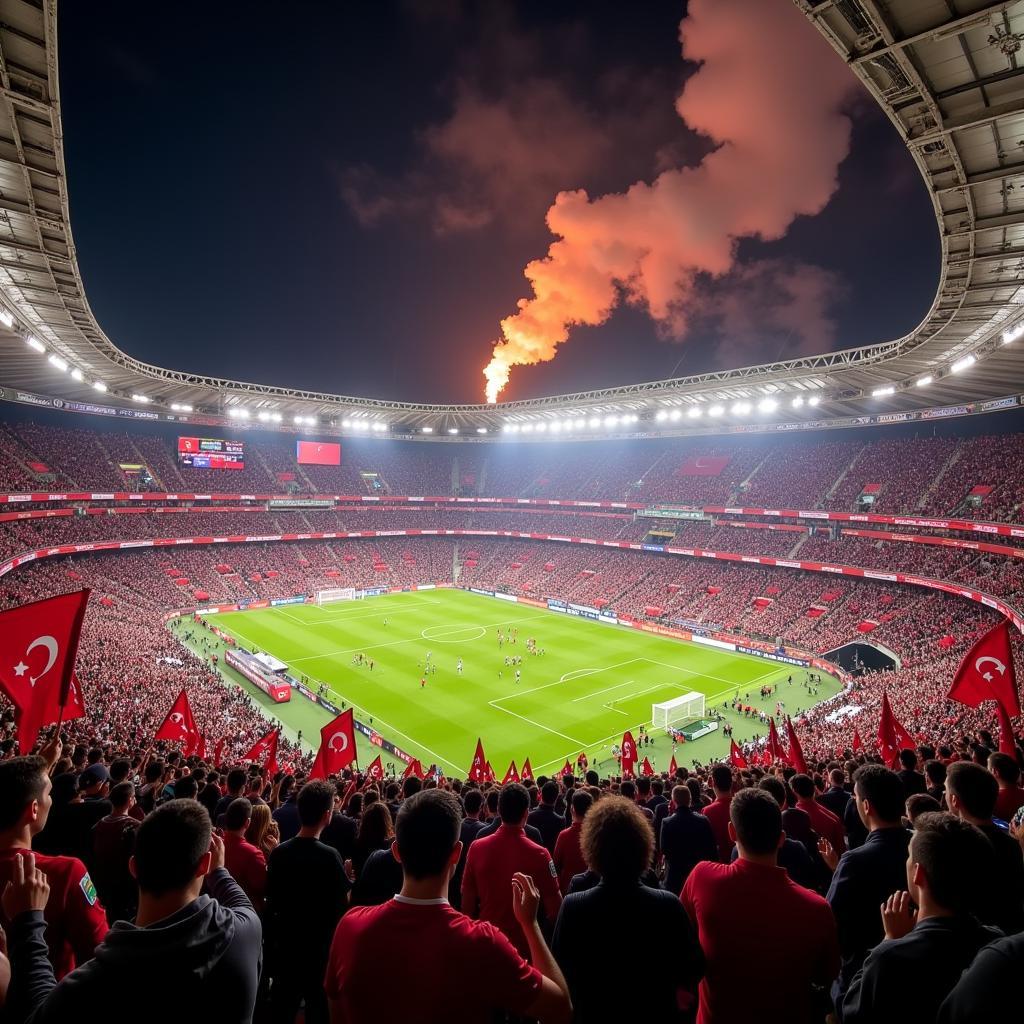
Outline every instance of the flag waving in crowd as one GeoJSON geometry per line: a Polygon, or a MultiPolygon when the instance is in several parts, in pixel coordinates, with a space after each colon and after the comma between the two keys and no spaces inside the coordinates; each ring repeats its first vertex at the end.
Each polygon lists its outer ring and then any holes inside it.
{"type": "Polygon", "coordinates": [[[186,691],[183,689],[179,694],[164,721],[155,734],[155,738],[182,743],[183,753],[187,757],[194,753],[199,743],[200,735],[196,725],[186,691]]]}
{"type": "Polygon", "coordinates": [[[82,624],[90,591],[86,590],[31,603],[0,613],[0,688],[14,705],[19,747],[22,753],[31,752],[41,726],[80,717],[84,714],[80,687],[74,677],[74,666],[82,624]]]}
{"type": "MultiPolygon", "coordinates": [[[[730,739],[730,761],[733,766],[739,768],[747,768],[747,762],[739,748],[733,739],[730,739]]],[[[674,772],[674,768],[671,770],[674,772]]],[[[674,757],[673,762],[674,765],[674,757]]]]}
{"type": "Polygon", "coordinates": [[[482,744],[482,739],[478,738],[476,749],[471,766],[467,775],[470,780],[478,782],[486,781],[487,777],[487,761],[482,744]]]}
{"type": "Polygon", "coordinates": [[[786,724],[787,736],[789,744],[788,756],[788,760],[791,766],[796,769],[798,773],[808,774],[808,768],[800,745],[799,740],[793,727],[791,719],[787,715],[786,724]]]}
{"type": "Polygon", "coordinates": [[[279,735],[279,730],[274,728],[258,740],[242,759],[252,762],[257,762],[260,758],[265,756],[264,766],[268,777],[272,777],[278,769],[277,754],[279,735]]]}
{"type": "Polygon", "coordinates": [[[521,773],[520,772],[521,781],[525,782],[534,780],[532,768],[529,757],[523,763],[521,773]]]}
{"type": "Polygon", "coordinates": [[[895,718],[888,699],[887,692],[883,691],[881,713],[879,728],[877,739],[880,753],[885,763],[891,767],[896,765],[900,751],[904,749],[914,749],[915,745],[913,739],[903,725],[895,718]]]}
{"type": "Polygon", "coordinates": [[[514,759],[509,766],[502,781],[502,786],[511,782],[520,782],[521,778],[516,766],[514,759]]]}
{"type": "Polygon", "coordinates": [[[424,779],[424,773],[420,760],[414,758],[409,762],[404,771],[402,777],[404,779],[411,777],[415,777],[419,779],[424,779]]]}
{"type": "Polygon", "coordinates": [[[354,714],[351,708],[337,716],[320,730],[321,740],[320,746],[310,773],[310,779],[326,778],[339,772],[356,760],[356,747],[354,733],[354,714]]]}
{"type": "Polygon", "coordinates": [[[384,771],[380,755],[378,755],[368,767],[365,774],[364,783],[375,782],[381,781],[384,776],[384,771]]]}
{"type": "Polygon", "coordinates": [[[636,744],[630,731],[626,731],[623,736],[621,747],[621,761],[622,775],[625,777],[633,777],[634,773],[634,767],[638,758],[636,744]]]}

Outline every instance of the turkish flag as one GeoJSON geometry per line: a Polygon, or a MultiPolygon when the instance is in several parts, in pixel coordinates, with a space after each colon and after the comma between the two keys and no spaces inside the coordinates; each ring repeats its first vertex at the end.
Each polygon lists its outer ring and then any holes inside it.
{"type": "Polygon", "coordinates": [[[502,781],[502,785],[512,782],[520,782],[521,779],[514,760],[511,761],[509,766],[502,781]]]}
{"type": "Polygon", "coordinates": [[[1012,716],[1019,716],[1021,711],[1009,634],[1009,622],[1005,619],[975,643],[961,661],[948,694],[948,698],[977,709],[984,700],[995,700],[1012,716]]]}
{"type": "Polygon", "coordinates": [[[622,775],[628,777],[633,777],[634,773],[634,765],[636,764],[638,757],[636,744],[630,732],[626,731],[623,736],[621,747],[621,755],[622,775]]]}
{"type": "Polygon", "coordinates": [[[747,768],[747,762],[739,748],[733,739],[730,739],[730,761],[733,766],[739,768],[747,768]]]}
{"type": "Polygon", "coordinates": [[[853,733],[852,750],[855,753],[860,750],[864,749],[864,744],[856,728],[855,728],[853,733]]]}
{"type": "Polygon", "coordinates": [[[669,768],[669,774],[674,777],[678,768],[675,756],[673,753],[670,763],[669,768]]]}
{"type": "Polygon", "coordinates": [[[367,769],[364,779],[364,783],[380,781],[384,778],[384,772],[380,755],[378,755],[367,769]]]}
{"type": "Polygon", "coordinates": [[[424,775],[420,760],[413,758],[408,764],[403,773],[402,778],[405,779],[411,777],[415,777],[419,779],[423,779],[424,775]]]}
{"type": "Polygon", "coordinates": [[[310,773],[310,779],[323,778],[336,774],[353,762],[357,758],[354,732],[354,714],[351,708],[337,716],[320,730],[321,743],[310,773]]]}
{"type": "Polygon", "coordinates": [[[573,770],[571,766],[570,761],[567,759],[562,769],[561,774],[563,777],[567,775],[573,775],[573,770]]]}
{"type": "Polygon", "coordinates": [[[248,761],[255,762],[265,755],[265,768],[268,776],[272,776],[278,769],[277,758],[277,753],[279,737],[279,731],[275,728],[270,731],[258,740],[242,759],[248,761]]]}
{"type": "Polygon", "coordinates": [[[195,752],[197,757],[201,760],[205,760],[206,754],[206,747],[205,734],[200,733],[199,740],[195,752]]]}
{"type": "Polygon", "coordinates": [[[521,781],[533,781],[534,779],[529,757],[523,763],[521,773],[521,781]]]}
{"type": "Polygon", "coordinates": [[[914,749],[915,745],[910,735],[903,725],[895,718],[888,700],[887,693],[883,691],[881,715],[877,739],[883,759],[890,767],[895,766],[900,751],[904,749],[914,749]]]}
{"type": "Polygon", "coordinates": [[[655,775],[653,767],[650,763],[648,758],[645,756],[640,768],[640,774],[644,776],[651,776],[655,775]]]}
{"type": "Polygon", "coordinates": [[[214,752],[214,767],[218,769],[221,767],[222,758],[224,746],[226,741],[226,737],[222,737],[216,745],[214,752]]]}
{"type": "Polygon", "coordinates": [[[773,718],[770,722],[768,748],[768,752],[770,759],[769,764],[778,761],[789,763],[788,758],[783,748],[779,739],[774,720],[773,718]]]}
{"type": "Polygon", "coordinates": [[[786,725],[789,744],[788,760],[791,766],[796,769],[798,773],[808,774],[808,770],[798,738],[792,725],[791,719],[787,716],[786,725]]]}
{"type": "Polygon", "coordinates": [[[487,761],[482,744],[482,739],[478,738],[477,744],[471,767],[468,773],[468,778],[473,781],[482,782],[487,780],[487,761]]]}
{"type": "MultiPolygon", "coordinates": [[[[67,706],[72,699],[73,672],[81,628],[90,591],[86,590],[30,603],[0,613],[0,688],[15,707],[19,748],[24,755],[32,749],[41,726],[62,720],[61,708],[67,706]]],[[[76,703],[81,704],[80,689],[76,686],[76,703]]]]}
{"type": "Polygon", "coordinates": [[[1016,760],[1016,753],[1015,740],[1010,717],[1006,710],[1001,703],[997,703],[997,712],[1000,726],[999,745],[999,751],[1012,757],[1016,760]]]}
{"type": "Polygon", "coordinates": [[[489,760],[487,760],[485,766],[485,781],[492,782],[496,782],[496,776],[489,760]]]}
{"type": "Polygon", "coordinates": [[[185,756],[190,756],[197,747],[199,739],[199,732],[196,726],[186,691],[183,689],[179,694],[164,721],[155,734],[155,739],[164,739],[182,743],[185,756]]]}

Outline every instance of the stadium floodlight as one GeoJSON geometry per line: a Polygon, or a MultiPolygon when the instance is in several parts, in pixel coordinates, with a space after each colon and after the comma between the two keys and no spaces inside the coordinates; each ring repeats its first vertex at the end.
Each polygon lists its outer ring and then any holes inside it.
{"type": "Polygon", "coordinates": [[[619,421],[618,416],[611,416],[605,417],[604,422],[604,426],[610,428],[617,426],[619,421]]]}
{"type": "Polygon", "coordinates": [[[422,433],[427,434],[431,434],[434,432],[434,428],[429,426],[422,427],[422,433]]]}
{"type": "Polygon", "coordinates": [[[303,424],[305,421],[303,416],[299,415],[294,415],[293,420],[294,424],[299,425],[303,424]]]}
{"type": "Polygon", "coordinates": [[[930,375],[924,375],[916,381],[916,387],[924,387],[931,384],[933,381],[933,377],[930,375]]]}
{"type": "MultiPolygon", "coordinates": [[[[1007,345],[1016,340],[1024,334],[1024,323],[1019,323],[1003,333],[1001,341],[1002,345],[1007,345]]],[[[3,315],[0,315],[1,320],[3,315]]]]}
{"type": "Polygon", "coordinates": [[[266,411],[260,411],[257,416],[258,420],[262,422],[266,422],[270,420],[270,413],[266,411]]]}
{"type": "Polygon", "coordinates": [[[575,429],[584,429],[586,426],[586,422],[584,418],[580,418],[575,421],[574,426],[575,429]]]}
{"type": "Polygon", "coordinates": [[[136,402],[142,404],[149,404],[152,400],[147,396],[142,394],[136,393],[131,394],[131,399],[136,402]]]}
{"type": "Polygon", "coordinates": [[[975,364],[976,360],[975,355],[968,355],[953,363],[950,368],[950,371],[955,374],[968,369],[975,364]]]}
{"type": "Polygon", "coordinates": [[[5,327],[9,329],[13,327],[14,320],[11,313],[5,309],[0,309],[0,322],[5,327]]]}
{"type": "Polygon", "coordinates": [[[276,423],[282,422],[282,414],[277,412],[271,413],[271,420],[276,423]]]}
{"type": "Polygon", "coordinates": [[[387,425],[382,421],[375,421],[372,426],[372,429],[377,432],[382,432],[387,429],[387,425]]]}
{"type": "Polygon", "coordinates": [[[534,429],[533,423],[526,423],[521,428],[523,433],[532,433],[534,429]]]}
{"type": "Polygon", "coordinates": [[[714,417],[720,417],[725,411],[723,406],[717,404],[710,407],[708,411],[709,416],[714,417]]]}
{"type": "Polygon", "coordinates": [[[568,419],[563,421],[561,425],[563,430],[570,431],[575,427],[574,421],[568,419]]]}
{"type": "Polygon", "coordinates": [[[48,358],[49,363],[62,372],[67,372],[68,368],[68,363],[58,355],[54,354],[50,354],[48,358]]]}
{"type": "Polygon", "coordinates": [[[889,396],[895,394],[895,387],[891,385],[877,388],[872,391],[872,396],[877,398],[889,396]]]}
{"type": "Polygon", "coordinates": [[[81,370],[77,367],[73,367],[70,372],[70,376],[76,381],[81,382],[83,379],[83,374],[81,370]]]}
{"type": "Polygon", "coordinates": [[[107,385],[101,381],[95,381],[92,386],[96,390],[102,393],[106,393],[108,389],[107,385]]]}
{"type": "Polygon", "coordinates": [[[190,404],[172,403],[171,406],[172,411],[183,412],[192,412],[193,408],[190,404]]]}
{"type": "Polygon", "coordinates": [[[550,431],[553,433],[560,433],[562,430],[562,425],[560,421],[555,421],[550,424],[550,431]]]}
{"type": "Polygon", "coordinates": [[[669,417],[672,422],[678,422],[682,416],[682,412],[678,409],[673,409],[669,417]]]}
{"type": "Polygon", "coordinates": [[[45,353],[47,348],[32,335],[26,336],[26,344],[35,351],[39,353],[45,353]]]}
{"type": "Polygon", "coordinates": [[[743,401],[737,402],[732,406],[732,410],[733,415],[741,416],[748,415],[751,411],[751,407],[750,403],[743,401]]]}
{"type": "Polygon", "coordinates": [[[598,429],[601,425],[601,421],[598,417],[594,417],[589,420],[588,426],[592,429],[598,429]]]}
{"type": "Polygon", "coordinates": [[[803,406],[804,400],[802,396],[798,396],[793,399],[791,404],[793,408],[799,408],[803,406]]]}
{"type": "Polygon", "coordinates": [[[776,410],[778,406],[778,404],[776,400],[769,398],[765,398],[758,405],[759,412],[770,413],[776,410]]]}
{"type": "Polygon", "coordinates": [[[692,419],[696,419],[701,417],[702,413],[702,409],[698,406],[692,406],[687,412],[687,416],[692,419]]]}
{"type": "Polygon", "coordinates": [[[458,428],[453,427],[448,429],[449,436],[450,435],[457,435],[459,432],[458,428]]]}
{"type": "Polygon", "coordinates": [[[811,396],[808,400],[808,404],[812,407],[816,407],[819,403],[820,400],[818,396],[814,395],[816,396],[811,396]]]}
{"type": "Polygon", "coordinates": [[[663,409],[658,411],[655,417],[657,422],[663,422],[668,419],[669,413],[663,409]]]}
{"type": "Polygon", "coordinates": [[[547,424],[544,422],[537,423],[535,428],[538,433],[546,432],[547,428],[547,424]]]}

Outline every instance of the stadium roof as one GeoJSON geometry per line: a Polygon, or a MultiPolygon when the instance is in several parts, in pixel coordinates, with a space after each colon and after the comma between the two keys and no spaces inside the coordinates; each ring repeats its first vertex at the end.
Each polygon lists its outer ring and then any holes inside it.
{"type": "MultiPolygon", "coordinates": [[[[0,385],[73,401],[200,414],[245,416],[267,422],[334,424],[345,431],[378,419],[407,434],[495,433],[509,422],[554,421],[612,414],[633,430],[652,429],[657,412],[722,404],[722,425],[744,419],[840,417],[992,400],[1022,390],[1024,370],[1024,296],[1024,0],[794,0],[883,108],[905,140],[933,200],[942,251],[940,279],[933,305],[920,325],[904,337],[854,349],[713,373],[492,406],[419,404],[339,395],[221,379],[150,365],[130,357],[106,336],[88,307],[70,228],[58,85],[56,0],[0,0],[0,308],[0,385]],[[793,410],[794,398],[819,399],[793,410]],[[754,408],[734,413],[735,403],[747,403],[754,408]]],[[[668,431],[686,433],[684,422],[668,431]]]]}

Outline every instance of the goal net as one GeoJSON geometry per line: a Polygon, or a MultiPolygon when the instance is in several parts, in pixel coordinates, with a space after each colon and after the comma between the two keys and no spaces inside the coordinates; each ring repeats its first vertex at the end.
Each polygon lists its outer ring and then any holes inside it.
{"type": "Polygon", "coordinates": [[[688,692],[672,700],[652,705],[652,724],[654,728],[669,729],[679,726],[689,721],[697,720],[703,717],[705,708],[705,694],[696,692],[688,692]]]}
{"type": "Polygon", "coordinates": [[[357,598],[357,591],[353,588],[330,588],[317,591],[316,596],[316,605],[323,605],[335,602],[353,600],[357,598]]]}

